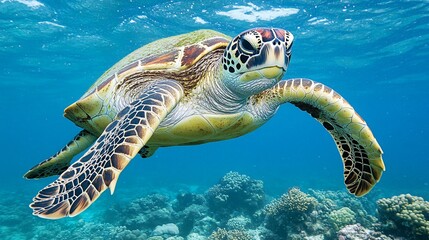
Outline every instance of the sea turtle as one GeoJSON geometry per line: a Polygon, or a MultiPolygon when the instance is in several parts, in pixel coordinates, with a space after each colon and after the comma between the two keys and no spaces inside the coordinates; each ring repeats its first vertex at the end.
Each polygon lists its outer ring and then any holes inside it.
{"type": "Polygon", "coordinates": [[[255,28],[243,32],[233,38],[212,30],[201,30],[156,41],[141,47],[124,58],[104,73],[80,99],[65,109],[64,116],[83,129],[76,137],[55,155],[35,166],[25,174],[25,178],[39,178],[60,174],[58,179],[41,190],[30,205],[34,215],[53,219],[77,215],[88,207],[109,187],[112,194],[120,173],[134,156],[150,157],[158,147],[199,144],[238,137],[258,128],[272,117],[280,105],[288,102],[307,112],[321,123],[332,136],[343,160],[345,185],[352,194],[359,196],[366,194],[379,180],[385,168],[382,158],[382,151],[368,126],[347,101],[329,87],[308,79],[281,80],[290,62],[293,35],[286,30],[275,28],[255,28]],[[89,147],[88,151],[78,160],[70,165],[72,158],[89,147]]]}

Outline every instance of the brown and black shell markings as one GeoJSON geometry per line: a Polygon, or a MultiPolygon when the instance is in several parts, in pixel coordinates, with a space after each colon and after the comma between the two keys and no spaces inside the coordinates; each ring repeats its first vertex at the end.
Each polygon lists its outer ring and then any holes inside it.
{"type": "Polygon", "coordinates": [[[159,40],[144,46],[130,54],[116,64],[102,75],[90,89],[77,101],[65,109],[64,115],[77,125],[87,130],[95,135],[99,135],[103,130],[115,117],[118,111],[136,97],[142,91],[154,81],[165,79],[175,80],[181,83],[184,88],[185,94],[189,93],[198,83],[204,77],[204,71],[209,64],[220,59],[226,47],[230,41],[229,37],[213,31],[205,30],[200,30],[192,33],[172,37],[159,40]],[[125,102],[119,106],[114,106],[118,102],[125,102]]]}

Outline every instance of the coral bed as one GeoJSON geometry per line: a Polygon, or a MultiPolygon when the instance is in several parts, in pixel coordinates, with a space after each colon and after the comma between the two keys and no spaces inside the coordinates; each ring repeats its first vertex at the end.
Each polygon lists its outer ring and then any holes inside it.
{"type": "Polygon", "coordinates": [[[403,194],[389,198],[384,198],[377,201],[379,217],[381,224],[381,228],[386,232],[394,234],[412,236],[417,239],[429,239],[429,203],[420,197],[413,196],[409,194],[403,194]]]}
{"type": "Polygon", "coordinates": [[[264,193],[263,182],[235,172],[229,172],[219,182],[203,193],[183,192],[177,195],[154,193],[129,201],[125,201],[102,210],[91,208],[87,211],[93,211],[95,216],[88,219],[79,217],[57,221],[46,221],[35,217],[29,218],[27,209],[17,207],[13,212],[10,208],[16,205],[11,195],[2,198],[0,208],[0,239],[136,239],[159,240],[254,240],[337,239],[346,240],[369,239],[375,240],[392,239],[429,239],[429,203],[422,198],[407,194],[379,199],[357,198],[344,192],[310,190],[306,193],[297,188],[291,188],[288,192],[277,198],[272,198],[264,193]]]}

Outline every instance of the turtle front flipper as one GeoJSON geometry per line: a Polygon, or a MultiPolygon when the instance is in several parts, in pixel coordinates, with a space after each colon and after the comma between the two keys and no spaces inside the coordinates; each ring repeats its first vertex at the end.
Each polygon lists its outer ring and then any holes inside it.
{"type": "Polygon", "coordinates": [[[174,81],[164,80],[156,83],[144,91],[142,95],[119,113],[114,121],[108,125],[96,142],[79,160],[71,165],[58,179],[41,190],[30,205],[33,210],[33,214],[41,217],[55,219],[67,216],[75,216],[91,205],[107,187],[113,193],[119,175],[129,162],[147,142],[160,123],[183,96],[183,87],[174,81]]]}
{"type": "Polygon", "coordinates": [[[293,104],[302,110],[307,112],[321,123],[334,139],[343,160],[345,184],[349,192],[357,196],[361,196],[369,192],[372,188],[379,180],[385,168],[382,158],[382,150],[367,124],[357,113],[347,101],[332,89],[320,83],[307,79],[290,79],[292,80],[282,81],[271,89],[265,92],[273,101],[274,105],[289,102],[293,104]]]}
{"type": "Polygon", "coordinates": [[[86,149],[93,144],[96,139],[94,135],[85,130],[82,130],[63,148],[54,155],[38,164],[29,170],[24,176],[24,178],[31,179],[36,179],[43,178],[56,175],[60,175],[62,173],[70,166],[70,163],[74,156],[86,149]]]}
{"type": "Polygon", "coordinates": [[[148,158],[152,156],[158,148],[159,147],[153,146],[146,146],[148,145],[144,146],[140,151],[139,154],[140,154],[142,158],[148,158]]]}

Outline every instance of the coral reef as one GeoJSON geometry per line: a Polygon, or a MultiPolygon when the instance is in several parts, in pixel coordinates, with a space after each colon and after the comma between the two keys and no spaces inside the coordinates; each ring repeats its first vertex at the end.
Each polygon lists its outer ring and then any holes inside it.
{"type": "Polygon", "coordinates": [[[315,197],[318,201],[320,203],[318,207],[319,215],[329,215],[333,211],[339,210],[344,207],[351,209],[355,215],[355,222],[358,222],[365,227],[369,227],[373,225],[377,220],[373,215],[375,215],[376,203],[375,205],[376,199],[370,199],[367,197],[356,198],[356,197],[343,191],[325,191],[309,189],[311,195],[315,197]]]}
{"type": "Polygon", "coordinates": [[[206,194],[207,203],[211,211],[218,215],[228,216],[230,213],[235,211],[241,214],[251,215],[259,209],[263,207],[265,195],[263,189],[263,182],[259,180],[254,180],[245,175],[242,175],[236,172],[229,172],[221,179],[219,183],[210,188],[206,194]]]}
{"type": "Polygon", "coordinates": [[[100,240],[107,239],[130,240],[143,240],[147,239],[147,235],[143,231],[137,230],[130,230],[123,226],[115,226],[111,224],[105,223],[97,223],[87,222],[80,220],[72,227],[68,226],[62,226],[58,224],[50,225],[52,224],[38,226],[35,230],[36,234],[26,239],[34,239],[38,240],[51,239],[89,239],[100,240]]]}
{"type": "Polygon", "coordinates": [[[341,229],[338,233],[338,239],[341,240],[364,240],[362,239],[369,240],[391,240],[393,239],[379,232],[371,230],[365,228],[359,224],[354,224],[352,225],[348,225],[341,229]]]}
{"type": "Polygon", "coordinates": [[[206,216],[203,218],[195,221],[194,227],[192,228],[191,233],[197,233],[204,236],[208,236],[209,235],[220,226],[220,223],[215,219],[209,216],[206,216]]]}
{"type": "Polygon", "coordinates": [[[310,217],[310,213],[314,210],[318,203],[316,199],[301,191],[297,188],[291,188],[287,194],[283,194],[280,198],[275,200],[265,207],[266,219],[267,223],[266,224],[267,229],[269,229],[280,236],[287,236],[288,233],[293,232],[298,232],[302,229],[305,229],[305,225],[304,222],[310,217]]]}
{"type": "Polygon", "coordinates": [[[206,234],[204,235],[210,234],[213,230],[217,228],[217,222],[213,220],[208,219],[204,219],[208,214],[208,209],[204,196],[199,194],[187,193],[183,193],[176,196],[176,199],[173,204],[173,208],[176,212],[177,224],[181,230],[182,235],[187,235],[192,232],[197,233],[206,234]]]}
{"type": "Polygon", "coordinates": [[[188,235],[186,239],[189,240],[207,240],[207,237],[200,235],[196,233],[192,233],[188,235]]]}
{"type": "Polygon", "coordinates": [[[169,224],[164,224],[156,227],[152,233],[152,235],[157,236],[164,236],[168,235],[172,236],[179,235],[179,229],[176,224],[172,223],[167,223],[169,224]]]}
{"type": "MultiPolygon", "coordinates": [[[[206,206],[193,204],[194,205],[189,206],[181,211],[177,212],[176,215],[177,220],[177,224],[180,228],[182,233],[186,235],[187,234],[191,232],[195,228],[198,228],[199,225],[207,215],[208,209],[206,206]]],[[[210,229],[209,230],[209,231],[218,226],[216,225],[218,224],[214,224],[215,226],[210,229]]],[[[202,231],[198,231],[199,233],[202,231]]]]}
{"type": "Polygon", "coordinates": [[[248,218],[243,216],[237,216],[239,217],[235,217],[228,220],[226,224],[226,228],[229,230],[242,230],[249,229],[249,228],[251,225],[251,219],[248,218]]]}
{"type": "Polygon", "coordinates": [[[173,204],[173,209],[176,211],[181,211],[190,206],[194,204],[197,205],[203,205],[205,204],[205,200],[204,196],[200,194],[188,193],[181,193],[176,196],[176,199],[174,203],[173,204]]]}
{"type": "Polygon", "coordinates": [[[250,234],[243,230],[228,230],[221,228],[219,228],[210,235],[209,240],[252,240],[252,238],[250,235],[250,234]]]}
{"type": "Polygon", "coordinates": [[[328,218],[330,223],[336,231],[337,231],[347,225],[349,225],[355,223],[355,214],[351,209],[347,207],[340,208],[342,209],[331,211],[333,212],[329,213],[328,218]]]}
{"type": "Polygon", "coordinates": [[[265,207],[265,212],[266,210],[267,215],[271,216],[282,215],[288,218],[294,218],[296,221],[298,216],[298,220],[303,218],[306,213],[310,213],[316,206],[318,202],[314,197],[312,197],[296,188],[291,188],[287,194],[283,194],[280,198],[275,200],[271,203],[265,207]]]}
{"type": "MultiPolygon", "coordinates": [[[[125,217],[120,217],[112,219],[113,223],[120,225],[126,226],[127,228],[132,230],[137,229],[146,229],[145,231],[149,234],[153,229],[159,225],[175,222],[175,213],[169,202],[169,200],[166,196],[159,194],[152,194],[145,197],[137,199],[133,201],[129,204],[124,206],[118,205],[108,211],[106,215],[114,216],[127,216],[125,217]]],[[[109,219],[108,216],[105,217],[109,219]]]]}
{"type": "Polygon", "coordinates": [[[409,195],[411,194],[404,194],[388,198],[384,198],[377,201],[377,208],[382,229],[387,232],[400,236],[417,239],[429,239],[429,202],[420,197],[409,195]]]}
{"type": "Polygon", "coordinates": [[[163,236],[153,236],[146,239],[149,240],[184,240],[184,238],[180,236],[163,237],[161,237],[163,236]]]}
{"type": "Polygon", "coordinates": [[[29,210],[20,205],[10,192],[0,192],[0,239],[108,239],[131,240],[139,239],[154,240],[298,240],[304,239],[310,240],[354,240],[367,239],[371,240],[406,239],[418,240],[429,239],[429,203],[420,197],[412,196],[408,194],[375,200],[374,196],[357,198],[342,191],[331,191],[311,190],[307,194],[297,188],[293,188],[268,204],[263,201],[265,197],[262,188],[262,182],[234,172],[230,172],[204,194],[184,192],[177,195],[165,189],[159,189],[163,194],[155,193],[142,197],[130,194],[130,199],[122,199],[108,209],[101,205],[94,205],[92,210],[74,218],[57,221],[48,221],[29,216],[29,210]],[[378,210],[378,218],[373,216],[378,210]]]}

